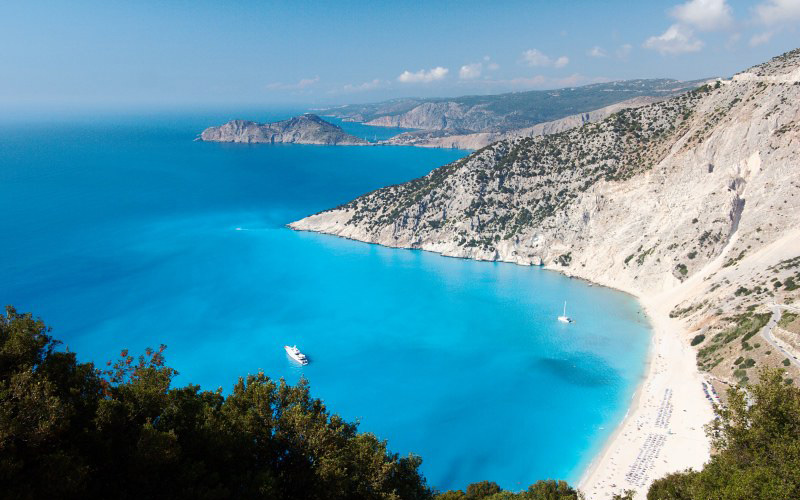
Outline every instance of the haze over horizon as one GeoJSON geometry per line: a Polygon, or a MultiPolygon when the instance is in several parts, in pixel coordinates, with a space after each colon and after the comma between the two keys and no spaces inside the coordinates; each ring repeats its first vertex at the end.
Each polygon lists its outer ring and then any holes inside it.
{"type": "Polygon", "coordinates": [[[514,1],[498,5],[469,1],[418,5],[376,4],[356,2],[243,2],[223,5],[212,2],[179,2],[127,5],[88,1],[72,4],[60,1],[29,3],[11,0],[0,23],[0,59],[5,76],[0,81],[0,105],[7,110],[211,106],[323,105],[376,101],[405,96],[439,97],[555,88],[634,78],[674,78],[684,80],[729,75],[795,47],[800,23],[800,0],[694,0],[668,3],[644,2],[624,5],[514,1]]]}

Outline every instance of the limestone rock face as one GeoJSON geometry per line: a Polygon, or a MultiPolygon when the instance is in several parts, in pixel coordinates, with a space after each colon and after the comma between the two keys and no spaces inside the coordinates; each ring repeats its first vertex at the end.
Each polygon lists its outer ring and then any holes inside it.
{"type": "Polygon", "coordinates": [[[248,143],[285,143],[331,145],[368,145],[368,141],[347,133],[339,127],[323,120],[315,114],[305,114],[287,120],[270,123],[260,124],[252,121],[234,120],[223,125],[215,127],[209,127],[200,134],[201,141],[248,143]]]}
{"type": "MultiPolygon", "coordinates": [[[[641,107],[664,99],[657,97],[636,97],[595,110],[581,113],[523,128],[500,132],[459,133],[454,130],[427,130],[402,133],[380,143],[388,145],[407,145],[423,147],[475,150],[483,148],[494,142],[521,137],[533,137],[563,132],[567,130],[604,119],[614,113],[624,109],[641,107]]],[[[375,120],[369,124],[376,124],[381,120],[375,120]]]]}
{"type": "Polygon", "coordinates": [[[483,106],[468,106],[454,102],[426,102],[404,113],[396,115],[383,116],[366,122],[367,125],[390,127],[411,128],[430,130],[481,130],[492,126],[496,120],[492,113],[483,106]]]}
{"type": "Polygon", "coordinates": [[[600,121],[552,135],[504,139],[408,183],[382,188],[334,209],[291,223],[293,229],[317,231],[387,246],[424,249],[450,256],[552,266],[593,281],[639,293],[670,289],[684,281],[724,254],[752,253],[783,237],[788,229],[800,227],[800,51],[793,51],[727,80],[717,81],[685,94],[648,105],[621,110],[600,121]]]}

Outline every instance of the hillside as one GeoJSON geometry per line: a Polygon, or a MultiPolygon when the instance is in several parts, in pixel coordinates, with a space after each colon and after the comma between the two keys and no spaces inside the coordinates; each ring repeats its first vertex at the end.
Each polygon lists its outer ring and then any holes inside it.
{"type": "Polygon", "coordinates": [[[276,122],[261,124],[252,121],[234,120],[222,125],[205,129],[200,136],[200,140],[214,142],[259,143],[285,143],[331,145],[364,145],[369,143],[365,140],[347,133],[339,127],[323,120],[319,116],[312,114],[305,114],[290,119],[276,122]]]}
{"type": "Polygon", "coordinates": [[[452,131],[442,130],[427,130],[404,132],[380,143],[388,145],[410,145],[418,147],[446,148],[472,150],[480,149],[494,142],[521,137],[532,137],[557,133],[601,120],[620,110],[644,106],[665,99],[661,97],[650,97],[644,96],[630,99],[609,105],[602,108],[567,116],[556,120],[541,123],[528,127],[500,132],[480,132],[459,134],[452,131]]]}
{"type": "Polygon", "coordinates": [[[625,484],[641,492],[652,478],[631,481],[625,468],[650,448],[646,436],[665,436],[660,452],[666,460],[653,461],[653,476],[702,464],[710,449],[700,430],[712,415],[700,385],[710,383],[721,394],[725,385],[756,383],[758,367],[775,366],[785,370],[786,384],[800,383],[794,323],[782,317],[795,312],[800,293],[800,179],[797,163],[800,147],[800,50],[794,50],[732,77],[648,106],[620,111],[599,122],[552,135],[502,140],[408,183],[379,189],[341,206],[290,224],[294,229],[317,231],[389,246],[429,250],[450,256],[544,266],[635,294],[646,308],[655,332],[646,382],[617,438],[581,483],[591,498],[608,498],[609,484],[625,484]],[[680,415],[665,435],[657,414],[668,394],[670,411],[680,415]]]}
{"type": "Polygon", "coordinates": [[[363,122],[369,125],[447,131],[449,135],[480,132],[501,132],[528,127],[600,108],[641,96],[667,97],[699,86],[703,81],[682,82],[668,79],[647,80],[633,80],[604,83],[569,88],[450,98],[424,99],[416,98],[396,99],[379,103],[350,105],[321,110],[320,114],[338,117],[347,121],[363,122]]]}

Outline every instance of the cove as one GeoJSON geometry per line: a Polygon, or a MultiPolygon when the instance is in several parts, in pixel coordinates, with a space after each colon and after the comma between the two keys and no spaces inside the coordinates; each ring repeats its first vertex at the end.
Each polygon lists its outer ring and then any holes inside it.
{"type": "MultiPolygon", "coordinates": [[[[42,317],[81,360],[102,364],[126,347],[135,353],[164,342],[168,363],[180,372],[175,384],[198,383],[205,389],[228,391],[239,376],[258,371],[295,382],[303,375],[330,409],[388,441],[393,452],[420,454],[429,484],[440,489],[459,488],[486,478],[510,489],[522,489],[539,478],[577,479],[624,413],[644,370],[650,328],[636,301],[627,295],[536,268],[447,258],[425,252],[394,249],[285,229],[285,224],[387,184],[403,182],[468,154],[462,151],[399,147],[331,147],[292,145],[235,145],[192,142],[202,128],[238,116],[228,112],[109,116],[48,122],[0,123],[0,209],[4,215],[3,243],[0,247],[0,300],[42,317]],[[302,368],[288,359],[282,345],[296,343],[312,361],[302,368]],[[576,322],[567,326],[556,321],[565,299],[576,322]]],[[[245,117],[263,121],[285,118],[289,112],[273,111],[245,117]]]]}

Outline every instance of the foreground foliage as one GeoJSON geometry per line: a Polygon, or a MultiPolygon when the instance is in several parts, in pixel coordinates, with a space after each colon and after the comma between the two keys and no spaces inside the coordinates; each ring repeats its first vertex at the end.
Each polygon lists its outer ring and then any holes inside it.
{"type": "Polygon", "coordinates": [[[457,490],[450,491],[436,495],[433,500],[579,500],[583,498],[581,494],[564,481],[546,480],[540,480],[533,484],[525,491],[516,493],[504,491],[495,482],[483,481],[469,485],[465,491],[457,490]]]}
{"type": "Polygon", "coordinates": [[[0,496],[7,498],[161,498],[406,499],[429,498],[431,494],[418,470],[421,461],[417,456],[400,457],[387,451],[386,445],[372,434],[358,433],[355,425],[328,413],[321,400],[311,398],[305,380],[293,387],[260,374],[241,378],[227,397],[218,392],[201,391],[199,386],[170,387],[176,372],[164,365],[163,348],[149,351],[137,360],[124,351],[120,359],[102,372],[89,363],[77,363],[74,353],[55,351],[56,343],[43,323],[8,307],[6,316],[0,315],[0,496]]]}

